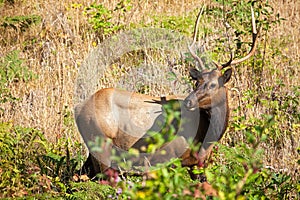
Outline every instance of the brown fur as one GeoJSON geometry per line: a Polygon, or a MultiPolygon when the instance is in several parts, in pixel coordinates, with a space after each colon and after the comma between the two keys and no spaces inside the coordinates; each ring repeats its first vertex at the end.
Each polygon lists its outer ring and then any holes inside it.
{"type": "MultiPolygon", "coordinates": [[[[220,82],[222,75],[218,70],[213,70],[199,73],[201,76],[197,77],[198,87],[185,99],[182,97],[168,96],[163,98],[150,96],[112,88],[103,89],[98,91],[82,104],[76,107],[75,117],[80,132],[86,144],[90,141],[94,141],[97,136],[102,137],[106,142],[106,139],[112,139],[112,144],[105,142],[102,145],[103,152],[90,152],[97,163],[96,166],[100,166],[102,171],[112,166],[110,159],[112,148],[122,151],[126,151],[130,148],[135,148],[143,152],[142,147],[148,146],[145,136],[149,130],[160,131],[162,127],[158,127],[159,122],[164,124],[163,111],[162,105],[170,103],[174,104],[176,109],[181,112],[181,118],[187,122],[175,121],[173,123],[176,128],[177,139],[171,141],[163,146],[154,154],[147,157],[151,164],[155,164],[159,162],[164,162],[172,157],[181,157],[183,166],[193,166],[204,162],[212,148],[213,142],[217,142],[222,136],[227,126],[229,109],[228,110],[227,91],[224,85],[229,79],[224,82],[220,82]],[[194,152],[191,151],[187,142],[189,138],[193,138],[196,145],[202,144],[198,151],[194,152]],[[213,89],[207,87],[212,84],[217,84],[213,89]],[[161,156],[164,151],[167,151],[168,156],[161,156]],[[193,102],[189,106],[188,102],[193,102]]],[[[132,160],[137,163],[144,163],[140,160],[132,160]]]]}

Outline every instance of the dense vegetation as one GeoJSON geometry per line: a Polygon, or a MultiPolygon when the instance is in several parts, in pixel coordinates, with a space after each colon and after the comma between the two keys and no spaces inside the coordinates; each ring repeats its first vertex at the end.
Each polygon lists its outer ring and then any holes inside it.
{"type": "MultiPolygon", "coordinates": [[[[0,0],[0,122],[0,198],[65,199],[192,199],[196,198],[205,199],[209,196],[214,199],[296,199],[300,197],[299,160],[300,150],[300,109],[299,105],[300,89],[299,73],[300,65],[299,41],[300,5],[298,1],[257,1],[217,0],[207,2],[200,23],[200,31],[198,39],[205,47],[203,55],[219,62],[225,62],[229,57],[229,49],[233,49],[235,58],[245,55],[251,43],[250,6],[254,7],[258,26],[262,27],[258,49],[254,57],[234,68],[234,74],[229,84],[231,113],[229,126],[221,143],[217,144],[206,168],[196,172],[206,174],[209,185],[190,180],[186,168],[181,167],[178,158],[157,166],[152,170],[146,171],[144,176],[125,175],[112,172],[105,175],[109,179],[104,179],[100,176],[91,181],[84,175],[78,174],[78,170],[85,159],[86,150],[82,145],[73,117],[73,107],[77,102],[75,89],[78,83],[78,72],[83,65],[90,52],[111,37],[128,30],[150,27],[169,29],[191,38],[197,13],[202,6],[198,1],[160,1],[154,2],[129,0],[94,2],[52,1],[48,2],[0,0]]],[[[107,71],[93,83],[98,88],[113,86],[153,95],[176,94],[183,94],[187,89],[179,87],[172,88],[172,83],[190,83],[187,77],[187,68],[193,64],[189,59],[182,61],[168,51],[150,49],[146,51],[136,50],[123,55],[109,66],[107,71]],[[161,70],[156,64],[169,67],[168,58],[170,54],[175,57],[173,64],[179,70],[168,77],[148,76],[144,79],[137,75],[133,68],[137,66],[154,66],[148,74],[161,70]]],[[[168,117],[173,118],[178,115],[170,111],[168,117]]]]}

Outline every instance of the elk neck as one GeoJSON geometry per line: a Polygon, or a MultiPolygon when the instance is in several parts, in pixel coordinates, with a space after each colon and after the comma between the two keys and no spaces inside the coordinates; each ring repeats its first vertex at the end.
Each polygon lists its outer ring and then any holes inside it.
{"type": "Polygon", "coordinates": [[[201,121],[203,120],[206,125],[206,126],[204,130],[206,130],[204,134],[202,132],[202,136],[200,140],[203,144],[205,149],[213,142],[217,141],[221,138],[225,131],[228,125],[229,113],[228,99],[227,88],[224,87],[224,91],[221,95],[218,102],[212,106],[206,109],[200,109],[200,116],[201,116],[200,122],[200,126],[204,124],[201,121]]]}

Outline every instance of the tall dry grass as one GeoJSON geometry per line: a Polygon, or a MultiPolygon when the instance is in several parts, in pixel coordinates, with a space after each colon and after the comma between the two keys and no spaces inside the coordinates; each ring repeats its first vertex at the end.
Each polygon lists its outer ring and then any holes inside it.
{"type": "MultiPolygon", "coordinates": [[[[64,125],[65,116],[69,111],[73,112],[74,103],[73,98],[78,70],[90,51],[94,49],[96,44],[100,42],[88,22],[87,16],[83,14],[84,8],[95,2],[90,0],[81,1],[76,4],[72,1],[43,1],[23,0],[10,4],[6,2],[0,6],[0,24],[5,16],[36,15],[41,16],[43,22],[30,28],[23,32],[8,28],[0,27],[0,55],[3,56],[13,50],[21,50],[21,56],[25,61],[25,65],[38,74],[38,78],[26,83],[19,82],[8,84],[14,96],[19,97],[22,101],[7,102],[3,105],[5,109],[1,114],[1,121],[11,121],[16,124],[33,127],[43,131],[49,140],[55,142],[61,137],[70,138],[74,141],[79,141],[79,134],[74,124],[70,126],[64,125]]],[[[271,68],[263,69],[261,87],[273,86],[277,84],[274,80],[282,80],[286,85],[277,89],[276,94],[281,95],[287,94],[292,86],[300,85],[299,77],[300,33],[299,27],[300,21],[300,4],[299,0],[281,1],[270,1],[275,13],[279,12],[286,20],[274,27],[262,41],[267,45],[274,45],[281,46],[284,57],[269,54],[265,54],[271,62],[271,68]],[[269,73],[276,68],[277,73],[269,73]]],[[[127,13],[125,18],[115,18],[126,27],[131,23],[152,24],[153,16],[168,15],[187,17],[187,13],[191,12],[205,3],[210,5],[212,1],[195,1],[189,0],[173,1],[169,0],[159,1],[150,1],[146,0],[138,1],[132,0],[133,8],[127,13]]],[[[297,166],[291,163],[297,159],[296,149],[299,145],[300,136],[298,132],[284,137],[280,144],[272,144],[265,146],[266,156],[265,165],[270,165],[277,169],[283,169],[294,173],[297,166]]],[[[253,87],[250,67],[242,65],[234,76],[229,87],[231,88],[230,106],[233,110],[238,105],[245,105],[239,93],[253,87]]],[[[247,114],[258,116],[265,111],[261,107],[247,110],[247,114]]],[[[114,8],[118,1],[99,1],[109,8],[114,8]]],[[[229,136],[223,140],[224,143],[229,142],[232,137],[241,137],[228,134],[229,136]]],[[[161,94],[160,89],[156,85],[154,94],[161,94]]],[[[222,31],[224,27],[213,27],[213,29],[222,31]]],[[[226,60],[224,56],[220,60],[226,60]]]]}

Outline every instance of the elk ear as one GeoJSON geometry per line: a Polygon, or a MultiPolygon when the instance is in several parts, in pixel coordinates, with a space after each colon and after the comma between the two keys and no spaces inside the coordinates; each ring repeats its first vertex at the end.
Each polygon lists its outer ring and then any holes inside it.
{"type": "Polygon", "coordinates": [[[193,80],[197,80],[201,78],[202,77],[201,72],[194,68],[191,68],[189,72],[190,72],[190,75],[193,80]]]}
{"type": "Polygon", "coordinates": [[[227,69],[224,73],[222,77],[223,77],[223,84],[227,83],[230,79],[231,77],[232,72],[232,68],[228,68],[230,69],[227,69]]]}

